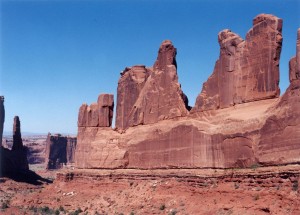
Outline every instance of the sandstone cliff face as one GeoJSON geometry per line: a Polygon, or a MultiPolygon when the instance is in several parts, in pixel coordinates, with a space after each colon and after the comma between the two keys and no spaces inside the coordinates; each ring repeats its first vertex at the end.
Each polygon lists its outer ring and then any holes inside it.
{"type": "Polygon", "coordinates": [[[74,156],[76,147],[77,139],[73,137],[61,136],[60,134],[52,135],[49,133],[47,138],[46,145],[47,170],[48,169],[56,169],[60,168],[65,164],[74,162],[74,156]]]}
{"type": "Polygon", "coordinates": [[[193,112],[213,109],[226,108],[238,104],[259,100],[278,97],[280,93],[279,86],[279,64],[282,41],[282,20],[272,15],[265,14],[261,14],[253,19],[253,27],[248,31],[245,41],[238,35],[227,29],[220,32],[218,36],[218,40],[220,45],[220,56],[215,65],[214,72],[204,84],[202,91],[197,98],[193,112]]]}
{"type": "Polygon", "coordinates": [[[118,91],[117,106],[116,127],[120,129],[126,129],[129,127],[142,124],[152,124],[165,119],[171,119],[176,117],[185,116],[188,114],[188,104],[187,97],[184,95],[178,82],[176,55],[177,52],[171,41],[167,40],[161,44],[158,52],[158,56],[153,68],[146,68],[143,66],[135,66],[124,70],[118,84],[118,91]]]}
{"type": "Polygon", "coordinates": [[[188,114],[184,97],[177,80],[175,55],[176,51],[170,42],[164,42],[160,48],[158,58],[152,69],[142,66],[127,68],[122,74],[118,87],[117,118],[117,129],[87,126],[78,128],[78,145],[76,153],[76,166],[80,168],[137,168],[141,169],[162,168],[223,168],[246,167],[259,164],[266,165],[300,163],[300,126],[299,81],[297,56],[290,67],[291,85],[280,99],[278,86],[279,76],[278,65],[282,40],[281,36],[282,20],[270,15],[259,15],[254,20],[254,26],[248,33],[245,41],[235,34],[226,29],[219,34],[219,41],[221,48],[221,53],[214,72],[207,82],[198,98],[196,106],[190,114],[188,114]],[[169,112],[173,107],[176,109],[174,117],[170,117],[169,112]],[[161,95],[164,101],[159,100],[161,95]]]}
{"type": "Polygon", "coordinates": [[[78,127],[110,127],[112,122],[113,114],[114,102],[113,95],[109,94],[100,94],[98,98],[98,99],[97,103],[94,103],[89,106],[86,104],[84,104],[80,107],[78,119],[78,127]]]}

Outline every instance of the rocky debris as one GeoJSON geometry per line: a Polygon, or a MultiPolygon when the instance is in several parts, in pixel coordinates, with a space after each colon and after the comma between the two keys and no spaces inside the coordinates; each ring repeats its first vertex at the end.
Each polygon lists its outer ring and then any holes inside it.
{"type": "Polygon", "coordinates": [[[64,167],[62,166],[74,162],[75,151],[77,143],[77,137],[63,136],[59,134],[51,135],[49,132],[47,137],[46,144],[46,149],[47,169],[58,169],[64,167]]]}
{"type": "Polygon", "coordinates": [[[0,148],[2,145],[3,129],[4,125],[5,117],[4,99],[4,96],[0,96],[0,148]]]}
{"type": "Polygon", "coordinates": [[[96,103],[92,103],[89,107],[87,104],[83,104],[80,108],[79,110],[78,121],[78,127],[110,127],[112,123],[113,113],[114,103],[114,99],[112,94],[100,94],[98,98],[98,102],[96,103]]]}
{"type": "Polygon", "coordinates": [[[121,73],[121,77],[118,84],[116,127],[119,129],[126,129],[130,127],[142,124],[152,124],[165,119],[170,119],[182,116],[186,116],[188,113],[188,101],[186,95],[184,95],[178,82],[176,55],[177,51],[170,40],[164,40],[161,45],[158,52],[158,56],[153,68],[147,68],[144,66],[134,66],[131,68],[127,68],[121,73]]]}
{"type": "Polygon", "coordinates": [[[203,85],[202,92],[198,95],[195,106],[191,111],[194,112],[208,110],[213,110],[221,108],[226,108],[233,105],[242,103],[271,98],[275,98],[280,95],[279,82],[279,64],[282,41],[282,20],[272,15],[266,14],[261,14],[253,19],[253,27],[248,31],[245,41],[238,35],[227,29],[220,32],[218,36],[218,40],[220,45],[220,56],[215,65],[213,73],[203,85]]]}

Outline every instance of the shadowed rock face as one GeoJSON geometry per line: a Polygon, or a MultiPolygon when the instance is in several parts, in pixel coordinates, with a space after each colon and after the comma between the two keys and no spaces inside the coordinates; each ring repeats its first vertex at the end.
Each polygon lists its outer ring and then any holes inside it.
{"type": "Polygon", "coordinates": [[[126,129],[129,127],[143,124],[145,125],[155,123],[161,120],[184,116],[188,115],[188,101],[186,96],[184,95],[178,82],[176,55],[177,52],[171,41],[167,40],[161,44],[158,52],[158,56],[153,68],[146,68],[143,66],[134,66],[131,68],[127,68],[121,73],[121,77],[118,84],[116,127],[119,129],[126,129]]]}
{"type": "Polygon", "coordinates": [[[202,91],[197,98],[195,106],[192,111],[194,112],[206,110],[211,110],[228,107],[237,104],[259,100],[278,97],[280,93],[279,86],[279,64],[282,41],[282,20],[272,15],[262,14],[254,18],[253,23],[253,27],[248,31],[245,41],[238,35],[227,29],[220,32],[218,36],[218,40],[220,45],[220,56],[215,65],[214,72],[204,84],[202,91]]]}
{"type": "Polygon", "coordinates": [[[61,168],[64,164],[73,163],[74,161],[75,151],[77,143],[77,138],[66,136],[61,136],[60,134],[52,135],[49,133],[47,138],[46,149],[47,165],[47,169],[57,169],[61,168]]]}
{"type": "Polygon", "coordinates": [[[92,103],[89,107],[87,104],[83,104],[80,108],[79,110],[78,121],[78,127],[110,127],[112,123],[113,114],[114,102],[113,95],[111,94],[100,94],[98,98],[98,99],[97,103],[92,103]]]}
{"type": "Polygon", "coordinates": [[[21,128],[20,121],[18,116],[16,116],[14,117],[13,132],[13,143],[12,150],[18,150],[23,148],[23,144],[21,134],[21,128]]]}
{"type": "Polygon", "coordinates": [[[17,174],[21,172],[26,172],[30,169],[29,168],[27,157],[27,148],[23,146],[21,135],[21,129],[20,121],[18,116],[14,116],[13,135],[13,143],[12,150],[7,149],[2,146],[0,147],[1,161],[0,175],[15,174],[17,174]]]}
{"type": "Polygon", "coordinates": [[[0,96],[0,148],[2,145],[3,129],[4,125],[5,117],[4,100],[4,96],[0,96]]]}

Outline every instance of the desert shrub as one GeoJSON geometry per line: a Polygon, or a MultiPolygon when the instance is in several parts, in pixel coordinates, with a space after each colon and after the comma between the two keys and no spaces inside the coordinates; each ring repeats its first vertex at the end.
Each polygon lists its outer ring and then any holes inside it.
{"type": "Polygon", "coordinates": [[[55,211],[55,215],[59,215],[60,213],[59,209],[56,209],[55,211]]]}
{"type": "Polygon", "coordinates": [[[130,214],[130,215],[134,215],[134,214],[133,210],[130,214]]]}
{"type": "Polygon", "coordinates": [[[164,210],[166,208],[165,204],[162,204],[159,209],[162,210],[164,210]]]}
{"type": "Polygon", "coordinates": [[[293,192],[294,191],[298,191],[299,185],[298,181],[294,181],[292,187],[293,192]]]}
{"type": "Polygon", "coordinates": [[[239,188],[240,184],[237,182],[234,183],[234,188],[237,189],[239,188]]]}
{"type": "Polygon", "coordinates": [[[259,194],[256,194],[253,198],[255,201],[259,199],[259,194]]]}
{"type": "Polygon", "coordinates": [[[1,209],[5,209],[9,208],[9,206],[7,202],[2,202],[1,207],[1,209]]]}
{"type": "Polygon", "coordinates": [[[81,213],[82,212],[83,212],[81,208],[79,208],[73,212],[70,213],[70,215],[77,215],[81,213]]]}
{"type": "Polygon", "coordinates": [[[61,207],[60,205],[59,210],[60,211],[64,212],[65,210],[62,205],[61,207]]]}
{"type": "Polygon", "coordinates": [[[172,210],[169,214],[170,215],[176,215],[177,214],[177,210],[176,209],[172,210]]]}

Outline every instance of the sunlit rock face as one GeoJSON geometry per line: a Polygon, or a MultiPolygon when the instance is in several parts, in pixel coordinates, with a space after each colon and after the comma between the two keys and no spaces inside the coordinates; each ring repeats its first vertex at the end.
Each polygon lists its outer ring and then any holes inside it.
{"type": "Polygon", "coordinates": [[[182,91],[178,81],[176,57],[177,51],[170,40],[164,40],[160,46],[157,59],[152,68],[147,68],[144,66],[134,66],[126,69],[121,73],[121,77],[118,84],[117,107],[116,126],[119,129],[125,129],[132,126],[144,124],[152,124],[161,120],[170,119],[177,117],[186,116],[188,113],[188,102],[187,98],[182,91]]]}
{"type": "MultiPolygon", "coordinates": [[[[203,89],[198,98],[195,106],[190,113],[186,98],[182,91],[178,82],[176,56],[177,51],[170,41],[165,41],[161,44],[156,62],[153,67],[149,68],[140,65],[127,68],[122,72],[118,85],[116,128],[93,126],[97,123],[78,125],[78,146],[75,153],[76,167],[81,168],[133,168],[144,169],[167,168],[224,168],[247,167],[258,164],[265,165],[281,165],[300,162],[300,92],[298,67],[299,43],[298,38],[296,57],[290,62],[290,86],[282,97],[279,97],[279,62],[282,38],[281,36],[282,20],[272,15],[261,14],[254,18],[253,26],[247,34],[245,41],[229,30],[224,30],[219,33],[218,37],[221,50],[213,73],[204,85],[203,89]]],[[[82,119],[88,119],[85,115],[89,106],[81,106],[79,113],[79,123],[82,119]]]]}
{"type": "Polygon", "coordinates": [[[261,14],[253,19],[253,26],[248,32],[245,41],[238,35],[227,29],[220,32],[218,36],[218,40],[220,45],[220,56],[215,65],[213,73],[203,85],[202,92],[198,95],[195,106],[192,111],[194,112],[206,110],[212,110],[229,107],[238,104],[259,100],[278,97],[280,95],[279,82],[279,64],[282,42],[282,20],[272,15],[265,14],[261,14]]]}

